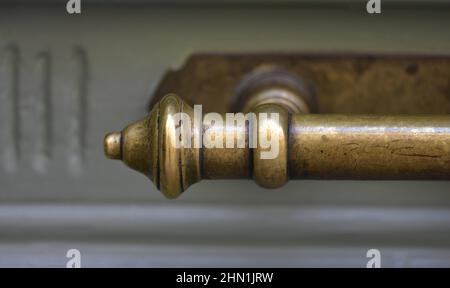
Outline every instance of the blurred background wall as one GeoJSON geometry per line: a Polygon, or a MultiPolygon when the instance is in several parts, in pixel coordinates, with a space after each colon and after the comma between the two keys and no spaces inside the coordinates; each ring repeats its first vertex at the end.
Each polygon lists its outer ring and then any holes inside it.
{"type": "Polygon", "coordinates": [[[405,53],[450,54],[450,6],[448,1],[382,1],[382,15],[368,15],[365,9],[366,1],[273,1],[135,1],[82,1],[82,15],[68,15],[65,9],[66,1],[0,1],[0,266],[44,266],[65,267],[67,249],[80,249],[82,266],[208,266],[264,266],[342,266],[365,267],[367,249],[375,248],[381,250],[382,266],[450,266],[450,182],[423,182],[292,181],[279,190],[263,190],[250,181],[203,181],[193,186],[177,200],[167,201],[144,176],[104,157],[102,143],[104,134],[121,128],[146,114],[145,105],[164,72],[180,65],[193,52],[263,52],[272,51],[405,53]]]}

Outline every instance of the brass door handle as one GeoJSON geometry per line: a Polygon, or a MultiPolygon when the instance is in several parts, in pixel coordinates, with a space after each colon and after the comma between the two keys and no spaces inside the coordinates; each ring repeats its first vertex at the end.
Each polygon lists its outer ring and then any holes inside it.
{"type": "Polygon", "coordinates": [[[262,85],[263,89],[252,89],[240,96],[237,107],[244,112],[252,111],[257,118],[262,113],[278,113],[278,121],[267,118],[253,126],[247,124],[244,129],[206,121],[206,115],[201,115],[200,122],[191,121],[188,125],[191,144],[207,136],[223,142],[223,148],[191,147],[176,147],[181,128],[177,112],[182,112],[195,120],[194,109],[175,94],[169,94],[156,104],[147,117],[126,127],[122,132],[108,134],[105,138],[104,146],[106,157],[122,160],[127,166],[148,176],[167,198],[176,198],[191,185],[203,179],[253,179],[261,186],[268,188],[278,188],[291,179],[450,179],[450,115],[396,115],[390,116],[364,115],[308,114],[314,105],[311,96],[303,90],[272,83],[262,85]],[[263,135],[277,135],[278,153],[274,159],[262,159],[261,153],[269,149],[260,145],[249,149],[251,137],[263,135]],[[246,148],[233,147],[227,149],[227,142],[235,144],[244,138],[246,148]]]}

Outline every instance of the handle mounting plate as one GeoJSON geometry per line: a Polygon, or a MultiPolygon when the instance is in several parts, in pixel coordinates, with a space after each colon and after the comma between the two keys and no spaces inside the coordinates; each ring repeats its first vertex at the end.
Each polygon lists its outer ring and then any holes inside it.
{"type": "Polygon", "coordinates": [[[150,108],[166,94],[171,93],[182,95],[184,100],[191,104],[202,104],[205,111],[212,111],[222,113],[231,111],[235,100],[236,88],[242,79],[261,67],[274,67],[286,70],[304,80],[313,89],[318,106],[317,113],[380,114],[450,114],[450,55],[380,55],[288,53],[224,54],[204,53],[191,55],[180,69],[168,71],[161,80],[150,102],[150,108]]]}

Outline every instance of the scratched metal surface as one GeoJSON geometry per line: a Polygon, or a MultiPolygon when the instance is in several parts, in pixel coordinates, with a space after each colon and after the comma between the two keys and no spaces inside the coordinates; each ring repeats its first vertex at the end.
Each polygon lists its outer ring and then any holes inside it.
{"type": "Polygon", "coordinates": [[[450,266],[450,182],[414,182],[292,181],[281,189],[274,191],[260,189],[250,181],[205,181],[195,185],[177,201],[168,201],[143,177],[120,164],[103,158],[102,139],[105,132],[118,129],[145,114],[149,96],[166,70],[171,67],[181,65],[190,53],[209,51],[236,52],[305,51],[421,53],[450,54],[450,7],[444,4],[423,7],[400,5],[385,9],[381,18],[367,16],[360,5],[301,4],[284,6],[194,5],[94,5],[85,0],[82,16],[68,16],[61,4],[11,4],[1,0],[0,14],[0,266],[65,266],[65,252],[70,248],[81,249],[83,266],[365,266],[365,253],[370,248],[381,249],[383,266],[450,266]]]}

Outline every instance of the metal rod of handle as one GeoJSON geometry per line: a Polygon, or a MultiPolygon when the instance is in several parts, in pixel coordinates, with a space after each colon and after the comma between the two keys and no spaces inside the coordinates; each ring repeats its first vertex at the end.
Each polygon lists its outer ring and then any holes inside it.
{"type": "MultiPolygon", "coordinates": [[[[346,115],[292,114],[281,105],[270,103],[255,107],[255,113],[272,112],[280,113],[279,120],[275,127],[259,122],[256,128],[257,135],[265,129],[280,131],[278,154],[274,159],[263,159],[259,157],[262,147],[249,148],[249,125],[244,131],[231,127],[215,127],[214,131],[224,142],[223,148],[179,148],[175,147],[177,123],[173,121],[174,114],[182,112],[193,117],[193,109],[174,94],[163,98],[153,109],[147,117],[126,127],[122,132],[108,134],[105,138],[105,153],[109,158],[120,159],[130,167],[147,175],[168,198],[176,198],[192,184],[203,179],[253,178],[259,185],[269,188],[281,187],[288,179],[450,179],[450,116],[444,115],[412,116],[346,115]],[[226,148],[225,142],[230,138],[234,144],[240,134],[244,133],[246,143],[245,148],[226,148]]],[[[198,127],[192,124],[192,137],[203,135],[210,128],[203,124],[198,127]]]]}
{"type": "Polygon", "coordinates": [[[295,115],[290,124],[290,151],[289,158],[290,176],[294,179],[450,179],[450,116],[390,116],[348,115],[295,115]]]}

